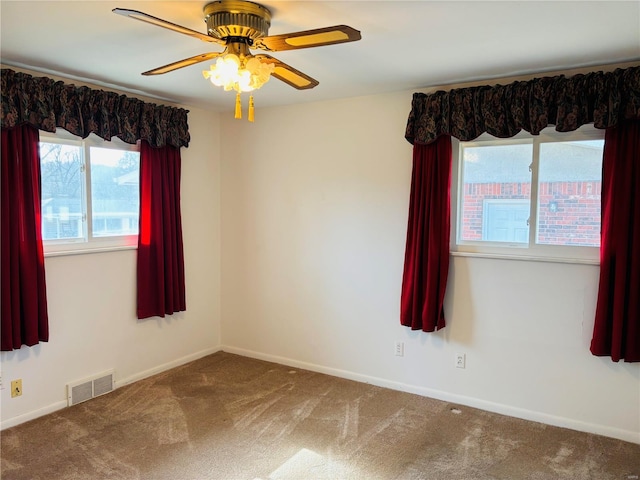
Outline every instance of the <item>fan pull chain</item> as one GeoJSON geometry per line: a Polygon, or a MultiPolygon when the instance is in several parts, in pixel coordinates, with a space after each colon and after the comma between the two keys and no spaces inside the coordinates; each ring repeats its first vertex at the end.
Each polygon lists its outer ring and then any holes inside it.
{"type": "Polygon", "coordinates": [[[240,92],[238,92],[236,96],[235,113],[235,119],[240,119],[242,118],[241,107],[241,99],[240,92]]]}
{"type": "Polygon", "coordinates": [[[249,102],[248,117],[248,121],[250,122],[254,122],[254,102],[253,95],[250,95],[249,102]]]}

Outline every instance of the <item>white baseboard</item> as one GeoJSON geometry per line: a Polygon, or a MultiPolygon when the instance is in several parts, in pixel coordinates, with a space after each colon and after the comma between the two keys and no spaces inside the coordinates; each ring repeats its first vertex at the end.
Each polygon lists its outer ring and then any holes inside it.
{"type": "Polygon", "coordinates": [[[640,432],[625,430],[544,413],[493,402],[480,399],[398,382],[382,378],[365,375],[353,372],[300,361],[288,358],[223,345],[220,349],[226,352],[267,361],[356,381],[405,392],[463,405],[517,418],[588,433],[597,434],[630,442],[640,444],[640,432]]]}
{"type": "Polygon", "coordinates": [[[0,424],[0,430],[4,430],[18,425],[45,415],[49,414],[67,407],[67,400],[66,400],[56,402],[45,407],[4,420],[0,424]]]}
{"type": "MultiPolygon", "coordinates": [[[[130,384],[148,377],[185,364],[222,350],[220,346],[212,348],[206,349],[174,360],[141,372],[139,372],[124,379],[114,381],[114,390],[125,385],[130,384]]],[[[65,399],[27,413],[3,420],[0,424],[0,431],[7,429],[67,407],[67,400],[65,399]]]]}
{"type": "Polygon", "coordinates": [[[206,349],[154,367],[150,369],[140,372],[123,379],[117,379],[115,382],[115,388],[118,388],[166,371],[172,368],[178,367],[219,351],[222,349],[219,345],[217,347],[206,349]]]}

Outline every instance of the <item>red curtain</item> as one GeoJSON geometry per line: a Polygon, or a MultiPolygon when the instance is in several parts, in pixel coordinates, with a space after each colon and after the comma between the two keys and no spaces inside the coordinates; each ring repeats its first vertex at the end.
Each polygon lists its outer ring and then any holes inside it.
{"type": "Polygon", "coordinates": [[[42,341],[48,341],[49,334],[44,259],[41,229],[40,179],[39,134],[37,129],[29,125],[21,125],[9,130],[3,128],[1,132],[1,265],[1,351],[20,349],[22,345],[32,346],[42,341]]]}
{"type": "Polygon", "coordinates": [[[600,356],[609,356],[616,362],[622,359],[628,362],[640,362],[640,121],[622,123],[617,127],[606,130],[603,163],[600,281],[593,338],[591,344],[591,353],[600,356]]]}
{"type": "Polygon", "coordinates": [[[401,324],[415,330],[430,332],[445,327],[445,319],[443,307],[449,266],[450,212],[450,191],[452,158],[451,137],[444,135],[427,145],[415,145],[413,152],[413,166],[404,270],[401,295],[401,324]]]}
{"type": "Polygon", "coordinates": [[[186,310],[182,228],[181,224],[180,201],[181,158],[179,149],[171,146],[152,148],[146,141],[142,141],[140,151],[140,225],[138,241],[137,272],[137,315],[139,319],[168,314],[186,310]]]}

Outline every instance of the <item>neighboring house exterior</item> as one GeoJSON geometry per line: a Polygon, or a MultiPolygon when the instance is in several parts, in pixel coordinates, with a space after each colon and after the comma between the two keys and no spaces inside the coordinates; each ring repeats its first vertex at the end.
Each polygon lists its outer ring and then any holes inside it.
{"type": "MultiPolygon", "coordinates": [[[[602,150],[582,144],[579,149],[574,145],[555,144],[554,156],[545,158],[545,168],[541,168],[538,186],[538,197],[537,242],[544,244],[598,246],[600,241],[600,218],[602,150]]],[[[531,194],[531,181],[527,165],[516,166],[510,157],[506,155],[501,158],[495,156],[479,165],[467,165],[464,175],[462,211],[462,238],[467,241],[485,240],[490,241],[526,242],[528,237],[529,201],[531,194]]]]}

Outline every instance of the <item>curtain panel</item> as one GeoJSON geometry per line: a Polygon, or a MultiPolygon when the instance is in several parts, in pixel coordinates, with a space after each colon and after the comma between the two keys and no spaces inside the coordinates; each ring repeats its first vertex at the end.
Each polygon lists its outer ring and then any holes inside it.
{"type": "Polygon", "coordinates": [[[436,142],[428,145],[414,145],[413,165],[405,257],[401,296],[401,324],[415,330],[431,332],[445,327],[444,303],[449,265],[450,213],[450,188],[452,165],[452,151],[451,138],[445,135],[438,138],[436,142]]]}
{"type": "Polygon", "coordinates": [[[606,131],[603,162],[602,205],[602,223],[599,288],[591,351],[596,356],[611,356],[613,361],[640,362],[640,121],[626,123],[606,131]]]}
{"type": "Polygon", "coordinates": [[[640,66],[605,73],[599,72],[575,75],[568,78],[563,75],[516,82],[507,85],[485,86],[439,91],[432,94],[414,93],[411,110],[406,127],[405,138],[412,144],[429,144],[441,135],[449,135],[463,141],[471,141],[486,132],[496,137],[505,138],[511,137],[523,130],[536,135],[549,125],[555,125],[556,130],[562,132],[573,131],[585,124],[593,123],[596,128],[610,128],[625,120],[640,119],[640,66]]]}
{"type": "Polygon", "coordinates": [[[49,335],[44,257],[41,232],[41,222],[39,134],[37,129],[29,125],[23,125],[10,130],[2,127],[1,134],[1,256],[2,271],[1,276],[1,351],[20,349],[22,345],[32,346],[42,341],[48,341],[49,335]]]}
{"type": "Polygon", "coordinates": [[[55,132],[56,127],[60,127],[79,137],[86,138],[92,133],[107,141],[115,136],[127,143],[134,144],[140,139],[147,141],[152,147],[162,147],[169,145],[177,148],[188,146],[190,139],[187,121],[188,110],[149,103],[113,92],[92,89],[88,87],[78,87],[45,77],[36,77],[9,69],[1,69],[1,128],[12,128],[18,125],[27,124],[48,132],[55,132]]]}
{"type": "Polygon", "coordinates": [[[140,145],[140,225],[138,239],[137,272],[137,317],[141,319],[157,316],[161,317],[186,310],[184,261],[180,201],[181,158],[179,149],[168,146],[161,148],[154,148],[144,141],[140,145]]]}

